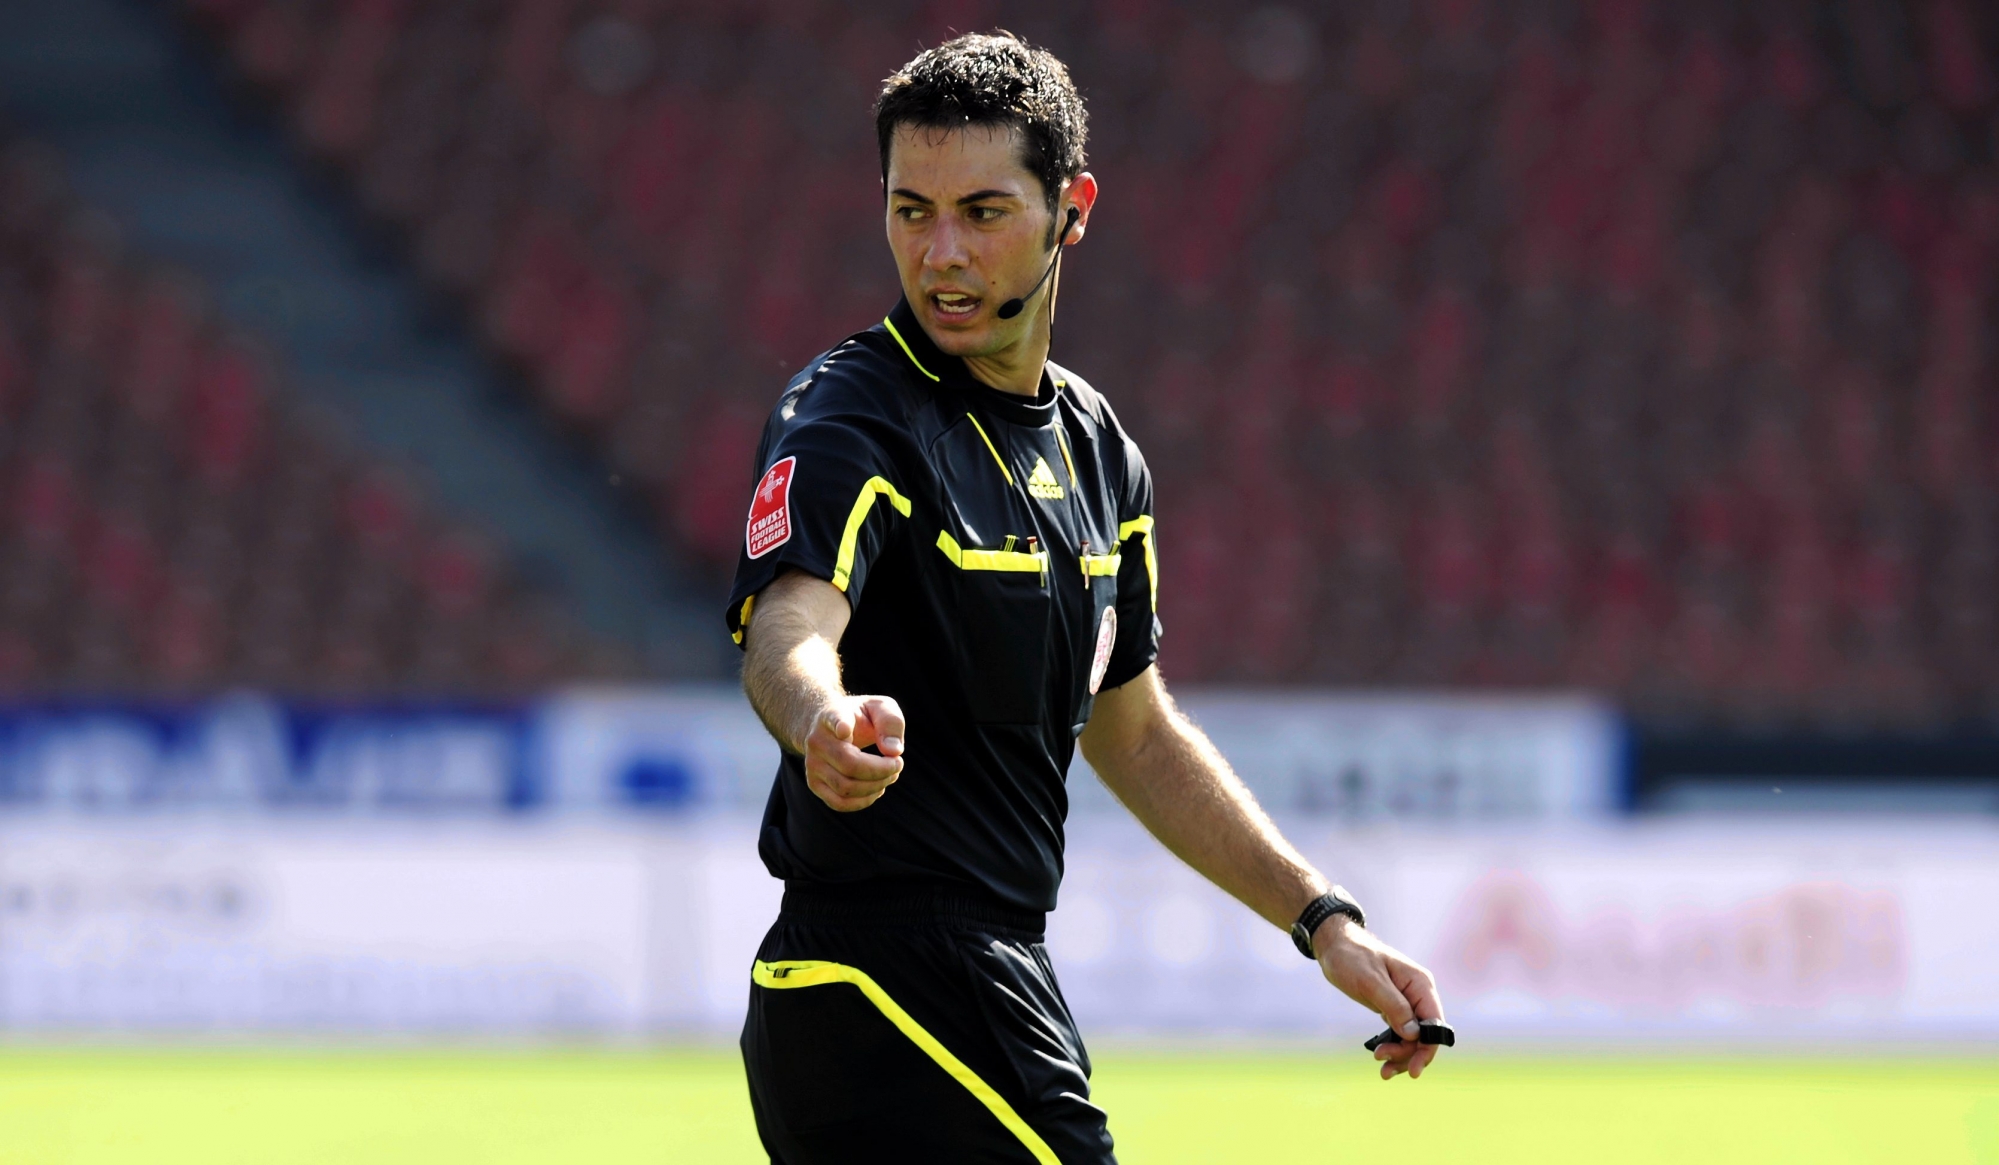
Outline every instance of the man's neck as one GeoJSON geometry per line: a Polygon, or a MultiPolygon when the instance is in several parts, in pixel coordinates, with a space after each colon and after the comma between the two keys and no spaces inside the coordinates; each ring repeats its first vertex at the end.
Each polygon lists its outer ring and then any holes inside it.
{"type": "Polygon", "coordinates": [[[964,357],[964,363],[969,373],[978,381],[1000,391],[1033,399],[1039,395],[1041,381],[1050,347],[1050,332],[1044,315],[1037,320],[1019,344],[989,355],[964,357]]]}

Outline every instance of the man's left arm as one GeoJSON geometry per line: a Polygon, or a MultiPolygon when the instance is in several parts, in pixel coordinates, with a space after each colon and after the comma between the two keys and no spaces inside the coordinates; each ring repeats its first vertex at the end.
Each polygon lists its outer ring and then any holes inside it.
{"type": "MultiPolygon", "coordinates": [[[[1302,911],[1331,885],[1282,835],[1206,736],[1176,708],[1154,666],[1148,667],[1131,681],[1100,693],[1080,742],[1085,757],[1112,793],[1175,855],[1270,922],[1287,931],[1302,911]]],[[[1417,1020],[1441,1020],[1441,1005],[1431,973],[1343,915],[1334,914],[1313,935],[1313,947],[1325,977],[1350,998],[1381,1015],[1406,1040],[1382,1045],[1376,1053],[1384,1080],[1405,1071],[1419,1077],[1439,1049],[1415,1042],[1417,1020]]]]}

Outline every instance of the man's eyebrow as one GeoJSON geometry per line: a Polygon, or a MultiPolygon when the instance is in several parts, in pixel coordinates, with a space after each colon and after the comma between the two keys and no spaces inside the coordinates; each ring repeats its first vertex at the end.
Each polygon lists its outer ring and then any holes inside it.
{"type": "Polygon", "coordinates": [[[994,199],[1019,198],[1015,192],[997,189],[985,189],[963,196],[957,200],[957,205],[964,206],[994,199]]]}
{"type": "Polygon", "coordinates": [[[905,188],[896,188],[891,192],[894,196],[903,198],[926,205],[934,205],[934,200],[905,188]]]}

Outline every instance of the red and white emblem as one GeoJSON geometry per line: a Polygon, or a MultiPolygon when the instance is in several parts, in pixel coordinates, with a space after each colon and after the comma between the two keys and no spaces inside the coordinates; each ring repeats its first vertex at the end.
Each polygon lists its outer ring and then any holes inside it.
{"type": "Polygon", "coordinates": [[[746,525],[746,541],[748,557],[754,560],[786,543],[791,535],[788,501],[796,460],[794,456],[784,458],[770,467],[757,486],[746,525]]]}
{"type": "Polygon", "coordinates": [[[1088,691],[1093,697],[1098,691],[1106,673],[1116,638],[1117,620],[1115,607],[1106,606],[1101,620],[1089,680],[1088,691]]]}

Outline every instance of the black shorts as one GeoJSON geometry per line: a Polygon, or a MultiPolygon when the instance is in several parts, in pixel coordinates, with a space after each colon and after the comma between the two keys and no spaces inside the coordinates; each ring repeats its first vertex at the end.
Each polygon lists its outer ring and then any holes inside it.
{"type": "Polygon", "coordinates": [[[741,1043],[759,1135],[774,1165],[993,1163],[1019,1165],[1115,1165],[1104,1113],[1089,1102],[1089,1061],[1042,945],[1042,918],[977,898],[920,886],[825,887],[791,884],[781,914],[759,950],[741,1043]]]}

